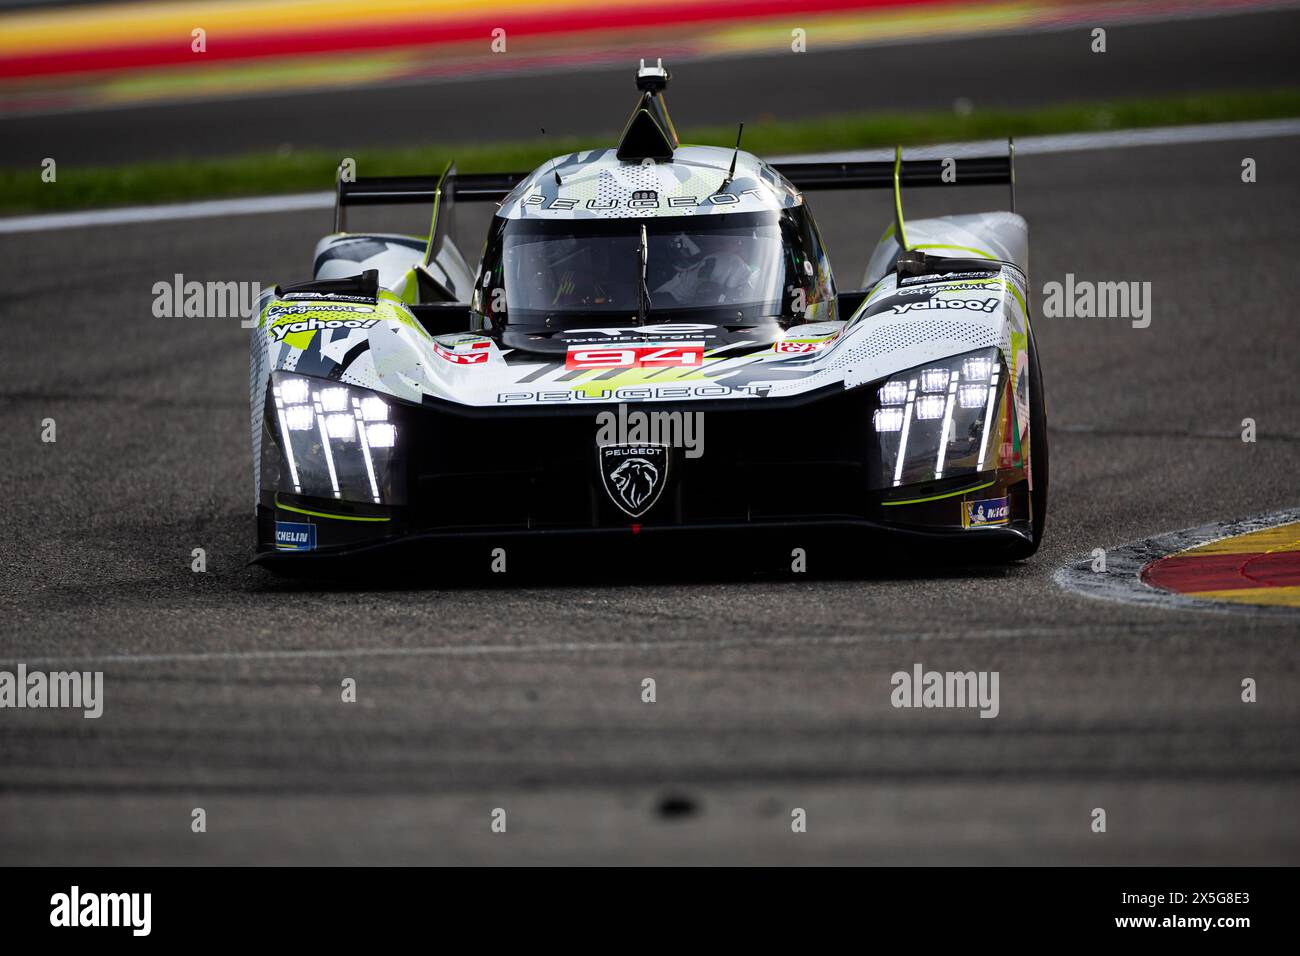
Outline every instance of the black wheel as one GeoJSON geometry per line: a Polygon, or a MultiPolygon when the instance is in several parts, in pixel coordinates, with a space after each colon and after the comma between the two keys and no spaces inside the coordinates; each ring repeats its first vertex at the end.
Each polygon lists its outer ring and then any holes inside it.
{"type": "Polygon", "coordinates": [[[1032,489],[1030,498],[1032,529],[1032,540],[1012,546],[1005,554],[1009,560],[1021,560],[1032,556],[1039,548],[1045,528],[1048,502],[1049,472],[1049,458],[1046,410],[1042,371],[1035,339],[1031,327],[1028,332],[1030,411],[1029,437],[1032,489]]]}

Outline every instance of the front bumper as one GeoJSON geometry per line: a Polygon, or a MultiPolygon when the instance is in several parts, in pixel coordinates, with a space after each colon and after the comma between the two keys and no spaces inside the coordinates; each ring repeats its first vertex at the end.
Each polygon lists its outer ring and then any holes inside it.
{"type": "Polygon", "coordinates": [[[710,403],[635,405],[642,410],[701,415],[703,455],[691,459],[682,448],[673,449],[667,484],[654,506],[637,519],[617,508],[597,469],[595,415],[608,405],[578,408],[479,409],[432,401],[403,411],[409,435],[405,505],[362,505],[276,493],[274,423],[264,429],[263,492],[258,511],[259,564],[314,564],[335,559],[448,553],[456,542],[481,552],[484,546],[651,548],[658,543],[727,538],[733,541],[824,536],[857,546],[903,547],[958,557],[969,552],[994,552],[1030,539],[1031,520],[1026,467],[1014,467],[885,490],[871,490],[869,476],[878,472],[877,449],[869,434],[876,390],[834,388],[792,400],[747,399],[710,403]],[[967,527],[963,515],[971,502],[1006,499],[1006,520],[995,526],[967,527]]]}

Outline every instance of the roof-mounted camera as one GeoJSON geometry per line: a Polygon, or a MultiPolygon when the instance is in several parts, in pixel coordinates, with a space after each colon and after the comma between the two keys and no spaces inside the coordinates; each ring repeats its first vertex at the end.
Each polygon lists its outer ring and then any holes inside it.
{"type": "Polygon", "coordinates": [[[638,89],[644,92],[651,92],[658,93],[666,89],[670,78],[669,72],[663,67],[662,58],[658,59],[656,65],[648,68],[644,59],[642,57],[636,78],[636,84],[638,89]]]}

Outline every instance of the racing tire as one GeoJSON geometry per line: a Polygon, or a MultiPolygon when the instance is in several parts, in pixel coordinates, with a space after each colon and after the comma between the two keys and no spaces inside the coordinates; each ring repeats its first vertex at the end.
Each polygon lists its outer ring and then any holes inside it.
{"type": "Polygon", "coordinates": [[[1010,547],[1001,557],[1005,560],[1014,561],[1029,558],[1038,550],[1043,537],[1047,515],[1049,480],[1049,457],[1046,406],[1041,365],[1033,331],[1031,326],[1028,331],[1030,411],[1029,437],[1032,486],[1030,496],[1032,527],[1030,541],[1022,541],[1010,547]]]}

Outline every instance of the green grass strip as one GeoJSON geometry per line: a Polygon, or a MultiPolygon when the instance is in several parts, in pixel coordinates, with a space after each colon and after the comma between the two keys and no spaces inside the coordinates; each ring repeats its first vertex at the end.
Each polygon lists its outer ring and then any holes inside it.
{"type": "MultiPolygon", "coordinates": [[[[1029,109],[974,111],[964,116],[952,112],[852,114],[784,122],[768,120],[745,124],[744,148],[761,156],[997,138],[1294,117],[1300,116],[1300,89],[1258,90],[1056,105],[1029,109]]],[[[78,167],[60,162],[55,183],[42,183],[40,166],[0,170],[0,214],[51,211],[325,190],[331,189],[341,154],[320,149],[101,167],[78,167]]],[[[610,138],[590,137],[457,146],[444,144],[410,148],[361,148],[352,153],[360,176],[432,173],[454,158],[462,172],[530,170],[554,154],[612,144],[610,138]]],[[[734,127],[696,127],[683,131],[682,142],[725,144],[734,141],[734,127]]]]}

